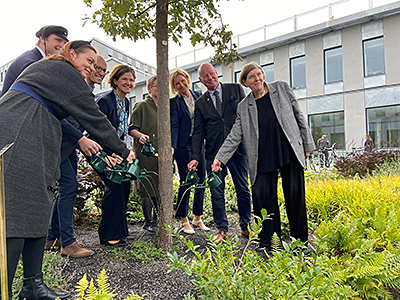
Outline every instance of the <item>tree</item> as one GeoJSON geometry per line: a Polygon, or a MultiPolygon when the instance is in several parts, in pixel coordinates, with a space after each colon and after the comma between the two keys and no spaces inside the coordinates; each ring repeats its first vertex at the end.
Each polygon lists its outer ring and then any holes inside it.
{"type": "MultiPolygon", "coordinates": [[[[157,61],[158,118],[159,156],[159,192],[160,196],[159,211],[159,224],[167,224],[171,226],[173,221],[173,201],[172,164],[169,101],[168,79],[169,75],[168,62],[168,39],[178,43],[185,33],[189,35],[191,43],[194,47],[198,42],[215,48],[215,54],[212,60],[217,63],[227,65],[239,58],[236,45],[231,43],[232,32],[227,29],[227,25],[222,24],[222,19],[216,6],[220,0],[104,0],[102,8],[94,12],[91,17],[86,16],[85,19],[98,24],[109,35],[115,40],[117,36],[134,40],[156,37],[157,61]]],[[[172,240],[164,226],[158,226],[156,241],[157,246],[165,249],[172,248],[172,240]]],[[[83,0],[88,6],[92,7],[92,0],[83,0]]]]}

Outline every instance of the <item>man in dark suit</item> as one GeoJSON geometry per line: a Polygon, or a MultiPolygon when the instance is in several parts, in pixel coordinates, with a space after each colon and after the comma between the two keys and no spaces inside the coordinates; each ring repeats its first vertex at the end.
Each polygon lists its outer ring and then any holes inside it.
{"type": "MultiPolygon", "coordinates": [[[[192,170],[197,168],[204,139],[206,140],[206,161],[207,170],[210,171],[211,165],[218,150],[229,133],[235,121],[237,105],[245,96],[243,90],[239,84],[223,84],[218,82],[218,74],[214,67],[209,63],[205,63],[199,66],[199,81],[206,86],[208,90],[195,102],[195,120],[193,136],[192,155],[192,160],[188,165],[188,169],[192,170]]],[[[211,189],[211,196],[214,220],[219,231],[214,238],[214,242],[219,242],[225,237],[228,230],[228,222],[225,205],[224,190],[225,185],[224,180],[227,174],[227,168],[229,168],[237,195],[238,208],[239,214],[239,221],[242,235],[249,236],[248,226],[251,222],[251,200],[248,182],[248,167],[244,147],[241,145],[223,169],[221,174],[222,184],[216,188],[211,189]]]]}
{"type": "Polygon", "coordinates": [[[4,95],[8,90],[12,84],[22,72],[23,70],[31,64],[49,55],[58,54],[59,51],[66,42],[68,42],[68,32],[65,28],[60,26],[49,25],[40,29],[36,34],[39,39],[34,49],[27,51],[14,60],[8,69],[5,78],[3,87],[1,93],[0,97],[4,95]]]}

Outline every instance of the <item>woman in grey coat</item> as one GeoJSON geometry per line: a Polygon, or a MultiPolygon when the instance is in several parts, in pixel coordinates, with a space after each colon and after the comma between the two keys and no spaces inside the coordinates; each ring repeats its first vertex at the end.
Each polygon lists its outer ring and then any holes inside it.
{"type": "Polygon", "coordinates": [[[304,242],[308,240],[308,231],[305,198],[304,177],[305,159],[315,147],[307,122],[302,113],[294,93],[286,82],[278,81],[270,83],[265,83],[265,72],[255,61],[243,66],[239,79],[241,84],[252,90],[238,105],[235,123],[228,136],[219,150],[212,166],[212,171],[219,171],[221,163],[227,163],[242,141],[247,153],[252,191],[254,214],[261,218],[261,210],[265,208],[272,218],[264,221],[262,229],[259,235],[260,244],[257,250],[261,251],[268,250],[271,246],[271,237],[275,231],[279,237],[281,232],[278,200],[277,193],[278,170],[282,178],[282,186],[284,194],[287,214],[289,219],[291,236],[304,242]]]}
{"type": "MultiPolygon", "coordinates": [[[[133,154],[118,137],[112,125],[100,111],[94,100],[94,96],[84,79],[93,69],[96,59],[96,51],[87,41],[74,41],[66,44],[57,56],[37,62],[26,68],[10,89],[0,100],[0,148],[7,144],[15,143],[4,155],[5,182],[6,231],[7,239],[8,287],[10,292],[18,260],[22,253],[24,281],[19,298],[48,300],[68,298],[69,294],[53,292],[43,283],[42,266],[44,248],[53,199],[52,188],[59,177],[61,134],[60,120],[71,115],[90,133],[95,140],[130,161],[134,158],[133,154]]],[[[93,147],[92,154],[100,150],[93,147]]]]}

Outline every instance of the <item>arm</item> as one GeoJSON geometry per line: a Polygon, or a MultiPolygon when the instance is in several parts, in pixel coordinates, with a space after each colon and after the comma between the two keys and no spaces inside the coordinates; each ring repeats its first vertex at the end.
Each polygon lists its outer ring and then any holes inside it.
{"type": "Polygon", "coordinates": [[[242,122],[240,114],[238,109],[238,111],[237,116],[234,124],[229,134],[218,151],[218,152],[214,158],[218,160],[224,164],[226,164],[236,151],[243,139],[242,122]]]}
{"type": "Polygon", "coordinates": [[[179,118],[177,102],[177,97],[176,97],[170,100],[170,115],[171,121],[170,119],[171,125],[171,144],[172,148],[177,149],[179,130],[179,118]]]}

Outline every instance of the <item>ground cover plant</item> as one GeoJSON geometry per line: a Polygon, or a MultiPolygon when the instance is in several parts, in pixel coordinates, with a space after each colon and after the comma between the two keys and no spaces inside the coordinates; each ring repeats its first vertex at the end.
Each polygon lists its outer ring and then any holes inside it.
{"type": "MultiPolygon", "coordinates": [[[[171,228],[177,244],[173,252],[167,253],[160,251],[149,241],[135,243],[124,249],[111,250],[102,248],[96,250],[100,258],[108,261],[112,260],[114,265],[136,262],[135,266],[151,269],[161,267],[167,256],[172,274],[183,270],[193,282],[193,289],[183,297],[173,299],[399,299],[400,273],[400,189],[399,160],[383,162],[368,176],[347,178],[337,173],[306,173],[306,196],[310,235],[310,241],[307,247],[287,237],[289,231],[287,217],[285,212],[282,190],[279,191],[279,199],[284,237],[282,247],[276,239],[273,253],[259,254],[254,251],[254,238],[247,244],[233,234],[226,242],[216,245],[208,241],[208,246],[200,246],[189,238],[183,237],[176,232],[177,228],[171,228]]],[[[57,290],[65,288],[64,266],[68,264],[66,259],[52,253],[46,253],[44,272],[46,284],[57,290]]],[[[231,224],[237,221],[235,190],[230,185],[227,189],[227,204],[231,224]]],[[[209,191],[207,193],[204,219],[209,224],[213,224],[209,191]]],[[[147,290],[139,293],[133,289],[135,297],[149,297],[147,290]]],[[[137,212],[141,202],[130,204],[132,210],[137,212]]],[[[114,289],[111,285],[106,294],[113,293],[114,289]]],[[[174,278],[182,278],[183,275],[170,275],[174,278]]],[[[131,196],[131,202],[137,201],[136,196],[131,196]]],[[[20,268],[16,281],[21,280],[20,268]]],[[[206,244],[206,237],[200,237],[206,244]]]]}

